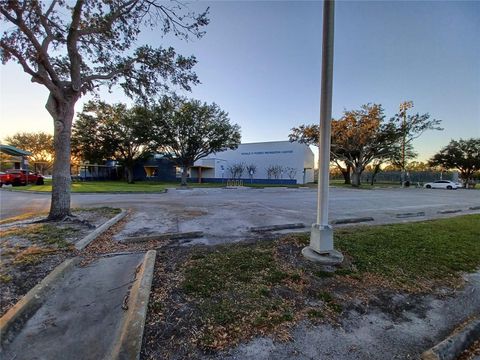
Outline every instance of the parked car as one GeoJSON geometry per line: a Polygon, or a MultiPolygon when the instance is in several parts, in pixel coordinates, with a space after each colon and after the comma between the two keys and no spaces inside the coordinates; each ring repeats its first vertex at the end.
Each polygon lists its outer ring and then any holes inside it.
{"type": "Polygon", "coordinates": [[[447,190],[457,189],[459,186],[454,182],[446,180],[440,180],[436,181],[427,183],[424,184],[424,188],[431,189],[449,189],[447,190]]]}
{"type": "Polygon", "coordinates": [[[4,184],[5,186],[6,182],[9,177],[5,172],[0,172],[0,189],[4,184]]]}
{"type": "Polygon", "coordinates": [[[7,185],[11,184],[13,186],[19,186],[29,184],[44,185],[44,179],[42,175],[38,173],[35,173],[30,171],[18,169],[11,169],[7,170],[4,178],[5,180],[4,184],[7,185]]]}

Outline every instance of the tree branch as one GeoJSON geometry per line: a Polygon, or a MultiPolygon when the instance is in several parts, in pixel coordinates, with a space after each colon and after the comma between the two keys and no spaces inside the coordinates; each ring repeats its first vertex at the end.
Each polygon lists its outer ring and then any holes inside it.
{"type": "Polygon", "coordinates": [[[72,14],[72,22],[69,29],[67,37],[67,48],[68,54],[70,61],[70,74],[73,91],[79,92],[81,88],[81,57],[79,53],[77,48],[78,32],[78,27],[79,27],[84,0],[77,0],[74,8],[72,14]]]}
{"type": "Polygon", "coordinates": [[[15,7],[13,9],[17,16],[17,18],[15,18],[8,13],[4,8],[0,8],[0,12],[11,22],[18,27],[31,43],[37,52],[38,54],[38,63],[39,67],[43,66],[48,73],[52,81],[56,84],[60,84],[59,79],[50,62],[48,53],[42,48],[42,46],[31,30],[25,23],[22,17],[22,12],[19,8],[15,7]]]}

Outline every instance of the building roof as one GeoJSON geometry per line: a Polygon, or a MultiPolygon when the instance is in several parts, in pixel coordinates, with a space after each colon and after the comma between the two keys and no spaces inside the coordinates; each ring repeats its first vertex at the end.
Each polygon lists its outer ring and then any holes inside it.
{"type": "Polygon", "coordinates": [[[8,145],[4,145],[0,144],[0,152],[13,156],[27,156],[32,155],[32,153],[24,150],[19,149],[15,147],[8,145]]]}

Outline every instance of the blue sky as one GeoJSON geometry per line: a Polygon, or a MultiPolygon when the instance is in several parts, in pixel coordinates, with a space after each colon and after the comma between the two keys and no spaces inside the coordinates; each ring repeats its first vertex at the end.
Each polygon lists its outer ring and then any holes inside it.
{"type": "MultiPolygon", "coordinates": [[[[339,117],[344,109],[356,108],[367,102],[382,103],[389,117],[396,112],[401,101],[414,100],[415,110],[443,120],[444,131],[427,133],[415,142],[415,148],[421,154],[420,159],[428,158],[453,138],[480,137],[480,2],[442,1],[431,2],[391,1],[372,2],[358,1],[337,1],[336,6],[333,117],[339,117]]],[[[229,113],[232,121],[241,125],[243,142],[287,140],[290,128],[299,124],[318,122],[319,108],[321,47],[322,2],[282,1],[238,2],[191,2],[192,9],[211,8],[211,22],[203,39],[186,43],[170,37],[160,38],[156,32],[145,32],[140,41],[156,45],[172,45],[184,55],[194,54],[199,61],[196,71],[202,83],[189,96],[218,104],[229,113]]],[[[44,108],[47,92],[41,86],[31,83],[16,64],[1,66],[0,108],[2,137],[20,131],[53,131],[52,121],[44,108]]],[[[102,93],[106,101],[127,101],[118,91],[112,94],[102,93]]]]}

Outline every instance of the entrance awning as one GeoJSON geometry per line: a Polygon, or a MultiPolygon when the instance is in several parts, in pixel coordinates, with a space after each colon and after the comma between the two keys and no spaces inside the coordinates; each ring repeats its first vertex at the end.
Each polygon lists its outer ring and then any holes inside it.
{"type": "Polygon", "coordinates": [[[1,145],[0,143],[0,152],[2,152],[8,155],[13,156],[27,156],[32,155],[32,153],[24,150],[19,149],[15,147],[8,145],[1,145]]]}
{"type": "Polygon", "coordinates": [[[197,165],[196,165],[192,166],[191,165],[190,169],[214,169],[214,166],[197,165]]]}

